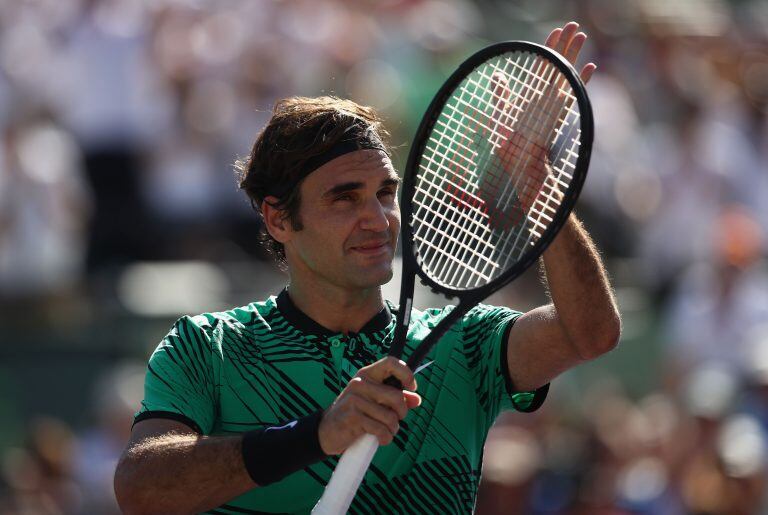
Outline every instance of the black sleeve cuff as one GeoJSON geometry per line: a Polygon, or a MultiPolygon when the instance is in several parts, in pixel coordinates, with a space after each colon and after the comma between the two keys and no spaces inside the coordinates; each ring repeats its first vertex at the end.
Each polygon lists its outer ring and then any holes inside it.
{"type": "MultiPolygon", "coordinates": [[[[507,360],[509,335],[512,328],[519,317],[516,317],[507,324],[502,337],[500,356],[500,367],[502,375],[504,379],[507,394],[511,397],[516,393],[524,393],[522,392],[517,392],[509,372],[509,368],[507,360]]],[[[535,411],[541,407],[547,396],[549,389],[549,383],[535,390],[533,399],[527,407],[523,408],[519,407],[513,398],[512,402],[517,411],[528,413],[535,411]]]]}
{"type": "Polygon", "coordinates": [[[546,399],[550,386],[549,382],[543,386],[535,390],[533,399],[529,402],[527,406],[522,407],[513,399],[512,401],[516,411],[526,413],[530,413],[539,409],[543,404],[546,399]]]}
{"type": "Polygon", "coordinates": [[[198,424],[190,418],[176,412],[164,411],[146,411],[137,415],[134,419],[132,426],[141,421],[149,419],[167,419],[176,421],[186,425],[199,434],[203,434],[203,433],[198,424]]]}

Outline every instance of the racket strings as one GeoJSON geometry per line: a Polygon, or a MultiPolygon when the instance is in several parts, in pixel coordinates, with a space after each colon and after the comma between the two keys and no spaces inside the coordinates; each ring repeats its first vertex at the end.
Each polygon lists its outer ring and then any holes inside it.
{"type": "MultiPolygon", "coordinates": [[[[461,171],[456,169],[458,162],[457,156],[466,157],[464,154],[468,147],[460,144],[457,151],[450,147],[451,153],[441,154],[443,169],[445,161],[451,164],[447,169],[452,176],[449,180],[453,179],[445,190],[453,202],[463,207],[462,211],[467,212],[467,208],[476,208],[470,212],[475,216],[464,214],[455,209],[449,204],[442,203],[442,208],[448,208],[449,217],[444,217],[450,224],[449,232],[444,232],[430,223],[426,226],[433,231],[429,236],[442,235],[447,237],[448,247],[441,248],[431,243],[430,239],[422,238],[423,243],[429,241],[432,252],[426,256],[430,269],[442,269],[455,274],[458,270],[469,270],[476,272],[475,268],[464,266],[468,252],[471,257],[486,257],[476,251],[479,246],[483,244],[485,235],[478,235],[477,228],[482,233],[484,229],[483,221],[478,222],[477,218],[478,208],[482,201],[479,197],[469,198],[476,201],[467,203],[467,190],[463,188],[464,182],[461,171]],[[476,230],[464,232],[465,237],[460,239],[453,236],[457,231],[462,232],[462,227],[455,223],[457,216],[470,220],[472,224],[470,228],[476,230]],[[479,241],[471,241],[472,246],[465,244],[468,235],[479,241]],[[459,257],[455,257],[458,245],[459,257]]],[[[442,140],[453,139],[445,132],[440,131],[439,136],[439,143],[443,146],[450,146],[442,140]]],[[[440,198],[435,195],[430,203],[428,210],[431,214],[437,214],[435,208],[435,201],[440,198]]],[[[460,119],[457,126],[465,132],[476,132],[463,124],[464,119],[460,119]]],[[[460,103],[465,105],[464,114],[468,104],[459,96],[460,103]]],[[[421,230],[417,230],[416,237],[418,242],[420,234],[421,230]]],[[[470,159],[471,166],[475,166],[474,159],[470,159]]],[[[437,187],[435,183],[430,180],[430,186],[437,187]]],[[[484,279],[481,273],[480,280],[484,279]]]]}
{"type": "MultiPolygon", "coordinates": [[[[547,226],[541,220],[545,217],[549,222],[554,219],[546,216],[545,211],[551,211],[553,216],[559,206],[560,195],[555,195],[553,186],[549,192],[545,190],[550,165],[547,158],[547,149],[543,145],[550,145],[555,142],[546,140],[552,136],[551,132],[557,127],[556,133],[562,133],[562,126],[567,123],[567,114],[560,118],[562,108],[569,105],[568,99],[559,106],[564,78],[559,76],[556,67],[540,58],[535,58],[535,72],[525,75],[525,80],[520,80],[513,74],[508,76],[527,92],[518,96],[527,106],[519,120],[514,121],[515,131],[519,134],[528,133],[528,138],[522,137],[522,149],[519,142],[513,147],[511,154],[516,148],[526,155],[525,161],[520,168],[529,173],[519,174],[514,182],[514,189],[517,193],[518,201],[527,207],[527,220],[534,225],[528,228],[527,237],[522,245],[518,245],[526,231],[517,231],[512,246],[517,252],[507,253],[507,262],[515,262],[534,237],[539,238],[547,226]],[[544,86],[541,90],[531,87],[529,81],[531,77],[540,79],[539,84],[544,86]],[[541,182],[532,188],[530,182],[537,179],[541,182]],[[543,106],[531,104],[545,99],[543,106]],[[553,95],[552,89],[558,90],[553,95]],[[530,173],[532,167],[534,174],[530,173]]],[[[505,243],[505,247],[512,240],[508,239],[505,243]]],[[[523,67],[524,72],[529,71],[523,67]]]]}
{"type": "Polygon", "coordinates": [[[507,54],[476,69],[461,83],[440,114],[426,143],[417,178],[412,223],[416,254],[424,270],[440,283],[455,288],[473,288],[489,282],[520,259],[522,255],[543,233],[555,217],[564,191],[568,188],[578,154],[580,132],[578,111],[567,82],[554,65],[530,53],[507,54]]]}

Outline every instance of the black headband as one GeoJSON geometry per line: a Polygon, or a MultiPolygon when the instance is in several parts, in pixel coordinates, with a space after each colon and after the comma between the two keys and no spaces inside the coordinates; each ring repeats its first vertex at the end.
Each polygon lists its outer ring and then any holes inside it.
{"type": "MultiPolygon", "coordinates": [[[[388,154],[386,147],[370,125],[359,119],[346,129],[342,138],[334,145],[322,152],[309,158],[304,164],[294,182],[288,183],[275,184],[268,188],[267,194],[282,199],[308,175],[330,161],[348,153],[360,150],[380,150],[388,154]]],[[[321,141],[325,141],[328,132],[335,127],[335,123],[329,121],[322,130],[321,141]]]]}

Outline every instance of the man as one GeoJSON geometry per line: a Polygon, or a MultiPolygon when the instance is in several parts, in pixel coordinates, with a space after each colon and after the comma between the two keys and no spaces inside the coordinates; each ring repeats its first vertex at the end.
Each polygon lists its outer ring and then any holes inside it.
{"type": "MultiPolygon", "coordinates": [[[[552,303],[522,314],[505,307],[478,306],[453,327],[429,355],[422,370],[411,371],[400,361],[386,356],[396,308],[382,299],[380,286],[389,281],[400,222],[397,198],[398,177],[391,164],[380,122],[372,110],[335,98],[281,100],[242,168],[241,184],[265,222],[264,242],[285,265],[291,280],[281,295],[231,311],[181,318],[150,359],[144,400],[114,479],[117,497],[125,513],[307,513],[317,501],[341,453],[364,432],[375,435],[382,445],[350,510],[354,513],[470,513],[474,506],[486,434],[501,409],[534,410],[544,401],[549,381],[564,370],[614,348],[620,332],[619,316],[599,256],[579,222],[572,216],[543,257],[552,303]],[[381,383],[392,374],[406,387],[404,392],[381,383]]],[[[586,38],[574,22],[552,32],[546,43],[574,62],[586,38]]],[[[416,341],[451,308],[413,313],[409,338],[416,341]]],[[[580,72],[586,81],[596,68],[590,62],[580,72]]]]}

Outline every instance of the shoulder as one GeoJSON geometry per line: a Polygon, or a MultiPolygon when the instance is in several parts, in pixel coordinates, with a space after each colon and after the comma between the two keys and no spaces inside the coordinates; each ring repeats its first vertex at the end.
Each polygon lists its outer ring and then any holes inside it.
{"type": "MultiPolygon", "coordinates": [[[[485,304],[481,303],[470,309],[457,323],[465,325],[471,325],[476,323],[515,319],[523,313],[508,307],[485,304]]],[[[433,327],[455,309],[456,305],[449,305],[441,308],[428,308],[423,310],[413,309],[411,316],[411,323],[419,323],[426,326],[433,327]]],[[[396,307],[393,312],[397,312],[396,307]]]]}
{"type": "Polygon", "coordinates": [[[505,322],[518,317],[523,313],[508,307],[485,304],[480,303],[469,311],[463,318],[464,322],[470,324],[474,323],[493,322],[505,322]]]}
{"type": "Polygon", "coordinates": [[[210,312],[194,315],[185,315],[176,320],[167,338],[177,337],[187,340],[201,338],[210,342],[222,340],[222,335],[245,332],[260,327],[270,328],[270,321],[275,317],[276,305],[274,296],[268,299],[223,311],[210,312]]]}
{"type": "Polygon", "coordinates": [[[426,308],[422,310],[416,309],[412,309],[411,318],[412,321],[439,321],[450,313],[456,307],[453,305],[449,305],[441,308],[426,308]]]}
{"type": "Polygon", "coordinates": [[[269,324],[274,318],[277,312],[276,298],[273,296],[261,301],[253,302],[244,306],[237,307],[224,311],[208,313],[199,316],[204,317],[213,323],[236,327],[247,327],[257,325],[269,324]]]}

